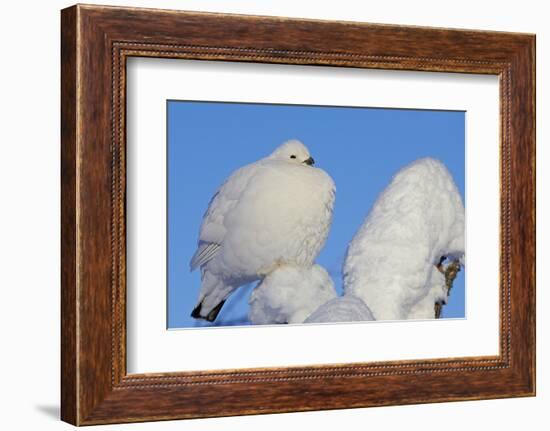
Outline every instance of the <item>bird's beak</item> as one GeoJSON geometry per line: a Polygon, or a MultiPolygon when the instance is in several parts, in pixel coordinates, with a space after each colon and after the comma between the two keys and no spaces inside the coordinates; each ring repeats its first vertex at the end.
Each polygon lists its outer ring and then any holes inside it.
{"type": "Polygon", "coordinates": [[[311,157],[310,157],[303,162],[304,163],[310,166],[314,165],[315,162],[313,158],[311,157]]]}

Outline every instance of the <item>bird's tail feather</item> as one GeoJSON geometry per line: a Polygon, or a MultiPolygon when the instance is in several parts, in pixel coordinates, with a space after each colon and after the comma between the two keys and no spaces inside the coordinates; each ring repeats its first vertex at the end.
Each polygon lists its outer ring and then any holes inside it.
{"type": "Polygon", "coordinates": [[[193,310],[190,316],[196,319],[203,319],[212,322],[216,319],[225,302],[225,299],[219,303],[213,308],[205,315],[201,314],[202,306],[202,300],[193,310]]]}
{"type": "Polygon", "coordinates": [[[229,295],[236,289],[232,286],[227,284],[217,276],[206,269],[202,270],[202,283],[197,305],[193,310],[190,316],[197,319],[204,319],[211,322],[215,320],[229,295]]]}

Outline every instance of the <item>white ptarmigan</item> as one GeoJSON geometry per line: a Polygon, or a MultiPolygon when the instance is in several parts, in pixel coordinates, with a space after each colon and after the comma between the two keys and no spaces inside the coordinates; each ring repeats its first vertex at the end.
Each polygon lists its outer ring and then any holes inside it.
{"type": "Polygon", "coordinates": [[[192,317],[214,321],[228,296],[240,286],[261,279],[279,266],[289,264],[300,266],[311,266],[326,241],[330,227],[335,196],[335,185],[330,176],[323,170],[313,167],[314,161],[305,145],[296,140],[290,140],[280,146],[268,156],[241,168],[231,174],[214,195],[204,216],[199,234],[198,248],[190,262],[191,271],[200,266],[202,282],[197,305],[191,313],[192,317]]]}
{"type": "Polygon", "coordinates": [[[378,198],[369,214],[349,245],[343,268],[345,295],[352,294],[362,299],[368,306],[376,320],[393,320],[434,318],[434,304],[446,301],[445,277],[437,268],[444,257],[464,263],[465,247],[465,211],[460,194],[450,173],[442,163],[432,158],[425,158],[416,161],[400,170],[378,198]]]}

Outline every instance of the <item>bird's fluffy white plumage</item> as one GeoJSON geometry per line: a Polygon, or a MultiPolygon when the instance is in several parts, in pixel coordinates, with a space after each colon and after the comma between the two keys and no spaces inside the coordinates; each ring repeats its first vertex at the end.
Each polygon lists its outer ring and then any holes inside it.
{"type": "Polygon", "coordinates": [[[279,267],[266,276],[253,291],[250,298],[249,320],[254,324],[301,323],[318,307],[335,297],[336,293],[333,282],[326,270],[318,264],[307,267],[288,265],[279,267]]]}
{"type": "Polygon", "coordinates": [[[359,298],[351,294],[334,298],[323,304],[312,313],[303,323],[326,323],[330,322],[335,323],[366,321],[371,321],[375,319],[371,311],[365,303],[359,298]]]}
{"type": "Polygon", "coordinates": [[[226,180],[213,197],[204,216],[199,235],[198,248],[191,261],[191,269],[201,266],[202,284],[198,302],[201,306],[195,317],[204,317],[241,285],[260,279],[282,264],[310,266],[325,243],[330,227],[336,187],[329,175],[320,169],[309,166],[314,163],[308,150],[301,142],[293,140],[282,145],[267,157],[237,170],[226,180]]]}
{"type": "Polygon", "coordinates": [[[362,299],[368,306],[377,320],[398,320],[410,318],[434,318],[434,299],[441,299],[444,278],[435,267],[442,255],[463,260],[464,252],[464,207],[458,190],[449,172],[441,162],[427,157],[414,162],[397,173],[390,184],[378,198],[363,224],[349,245],[344,265],[344,287],[346,294],[352,294],[362,299]]]}

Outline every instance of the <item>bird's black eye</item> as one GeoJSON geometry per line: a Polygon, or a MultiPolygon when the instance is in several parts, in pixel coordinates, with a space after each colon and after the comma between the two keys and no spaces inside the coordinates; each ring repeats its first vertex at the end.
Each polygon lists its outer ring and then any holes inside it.
{"type": "Polygon", "coordinates": [[[296,156],[295,155],[291,155],[290,158],[292,159],[296,159],[296,156]]]}

